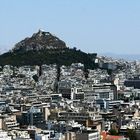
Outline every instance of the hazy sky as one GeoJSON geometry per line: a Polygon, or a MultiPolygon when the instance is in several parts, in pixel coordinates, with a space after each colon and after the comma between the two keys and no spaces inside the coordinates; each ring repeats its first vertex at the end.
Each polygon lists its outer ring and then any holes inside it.
{"type": "Polygon", "coordinates": [[[76,47],[84,51],[88,52],[92,52],[103,53],[110,52],[124,54],[140,54],[140,0],[0,0],[0,50],[6,50],[13,47],[15,43],[28,36],[30,36],[40,28],[50,32],[54,34],[66,42],[69,47],[76,47]]]}

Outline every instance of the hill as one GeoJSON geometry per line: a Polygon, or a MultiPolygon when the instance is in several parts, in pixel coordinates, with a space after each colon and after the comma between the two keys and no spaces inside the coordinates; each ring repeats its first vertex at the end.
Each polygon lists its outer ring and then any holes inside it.
{"type": "Polygon", "coordinates": [[[62,65],[70,65],[73,63],[82,63],[84,64],[86,68],[90,68],[91,69],[95,68],[94,60],[96,57],[96,53],[92,54],[89,54],[76,49],[77,48],[68,48],[65,43],[65,42],[54,36],[50,33],[39,30],[40,31],[36,33],[31,36],[30,38],[26,38],[15,45],[15,47],[10,51],[1,55],[0,56],[0,65],[12,65],[16,66],[31,65],[53,64],[62,65]]]}

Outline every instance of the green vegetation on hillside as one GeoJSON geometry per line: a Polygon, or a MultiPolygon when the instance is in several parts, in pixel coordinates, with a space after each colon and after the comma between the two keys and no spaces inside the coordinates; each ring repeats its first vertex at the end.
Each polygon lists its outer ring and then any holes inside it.
{"type": "Polygon", "coordinates": [[[0,65],[11,65],[16,66],[31,65],[35,65],[50,64],[65,65],[67,66],[72,64],[73,63],[82,63],[84,64],[86,68],[94,69],[96,67],[94,61],[93,62],[94,58],[95,60],[96,54],[88,54],[79,50],[66,48],[64,49],[47,49],[36,51],[28,51],[24,52],[20,51],[8,52],[1,55],[0,56],[0,65]]]}

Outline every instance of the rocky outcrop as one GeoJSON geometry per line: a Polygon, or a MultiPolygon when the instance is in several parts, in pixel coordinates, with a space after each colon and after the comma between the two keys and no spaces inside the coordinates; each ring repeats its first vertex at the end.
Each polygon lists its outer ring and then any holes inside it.
{"type": "Polygon", "coordinates": [[[39,30],[38,32],[33,34],[29,39],[29,37],[17,43],[13,49],[12,48],[13,53],[15,51],[28,51],[32,50],[37,51],[45,49],[62,49],[67,48],[65,42],[61,40],[55,36],[48,32],[42,31],[44,30],[39,30]]]}

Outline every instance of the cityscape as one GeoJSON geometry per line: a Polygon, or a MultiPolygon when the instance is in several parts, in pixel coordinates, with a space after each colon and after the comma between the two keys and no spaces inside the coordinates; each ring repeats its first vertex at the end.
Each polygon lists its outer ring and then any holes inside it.
{"type": "MultiPolygon", "coordinates": [[[[94,55],[91,62],[95,65],[93,69],[88,69],[83,63],[72,63],[69,65],[60,65],[59,62],[54,64],[26,65],[21,66],[17,63],[13,65],[1,65],[5,62],[1,63],[0,72],[0,115],[0,128],[1,130],[0,139],[11,140],[9,139],[22,140],[66,140],[103,140],[114,139],[125,140],[138,139],[140,134],[140,78],[139,80],[140,72],[140,61],[128,61],[121,59],[114,59],[109,57],[94,55]]],[[[57,52],[62,52],[61,56],[68,48],[63,47],[64,43],[54,36],[47,32],[39,30],[30,37],[16,44],[15,47],[10,50],[10,55],[14,55],[19,57],[18,52],[21,58],[27,52],[31,53],[32,51],[36,53],[47,50],[49,53],[53,54],[57,52]],[[44,42],[44,37],[49,42],[53,44],[45,46],[41,45],[44,42]],[[52,48],[54,44],[56,47],[52,48]]],[[[8,53],[5,53],[0,56],[0,62],[4,56],[4,61],[9,59],[5,56],[8,53]]],[[[11,64],[14,58],[10,56],[11,64]]],[[[75,52],[80,50],[73,48],[75,52]]],[[[54,56],[59,60],[60,58],[56,55],[54,56]]]]}
{"type": "Polygon", "coordinates": [[[37,2],[20,2],[16,0],[12,3],[5,0],[0,7],[0,14],[4,10],[2,18],[0,38],[0,48],[1,52],[0,57],[0,140],[140,140],[140,78],[139,41],[138,37],[139,27],[139,20],[138,15],[140,2],[135,2],[124,0],[124,2],[116,1],[97,2],[89,0],[89,2],[79,0],[73,4],[72,2],[63,0],[59,2],[55,0],[52,2],[47,1],[37,2]],[[76,43],[71,43],[67,38],[74,39],[79,43],[79,47],[76,43]],[[1,45],[4,41],[10,45],[8,46],[1,45]],[[24,16],[20,19],[15,16],[24,16]],[[48,26],[45,17],[47,14],[48,26]],[[7,41],[10,37],[13,42],[7,41]],[[79,35],[80,41],[75,37],[79,35]],[[40,28],[45,24],[45,29],[40,28]],[[128,28],[130,28],[130,32],[126,32],[128,28]],[[7,17],[10,22],[6,22],[7,17]],[[24,31],[26,31],[26,36],[24,36],[24,31]],[[39,19],[43,17],[44,21],[39,19]],[[10,16],[11,12],[14,16],[10,16]],[[49,30],[53,27],[53,31],[49,30]]]}

